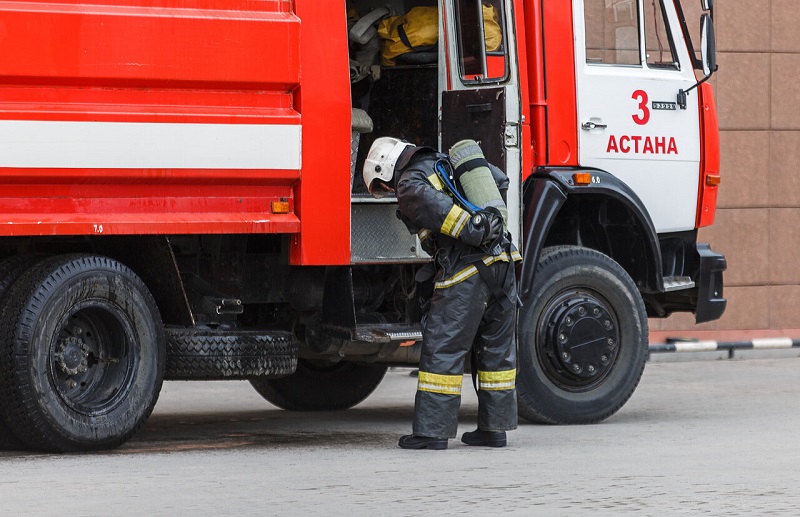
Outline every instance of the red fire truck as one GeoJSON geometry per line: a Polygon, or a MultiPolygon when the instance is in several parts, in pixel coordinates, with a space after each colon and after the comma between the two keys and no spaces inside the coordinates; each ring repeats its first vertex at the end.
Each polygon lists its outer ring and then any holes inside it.
{"type": "Polygon", "coordinates": [[[211,0],[209,0],[0,0],[0,315],[0,443],[53,452],[117,447],[131,437],[150,415],[164,380],[247,379],[266,400],[286,410],[339,410],[358,404],[379,384],[389,366],[417,364],[421,346],[419,295],[414,272],[429,259],[396,216],[396,201],[368,196],[359,173],[367,148],[380,135],[446,150],[463,137],[479,141],[488,159],[508,173],[509,230],[521,251],[518,390],[520,415],[529,421],[560,424],[595,423],[618,411],[637,387],[648,355],[648,318],[693,311],[699,323],[722,315],[724,257],[697,240],[697,229],[713,223],[719,178],[719,141],[714,96],[706,80],[715,70],[712,0],[627,0],[211,0]],[[433,8],[435,41],[392,58],[382,55],[378,24],[412,27],[414,8],[433,8]]]}

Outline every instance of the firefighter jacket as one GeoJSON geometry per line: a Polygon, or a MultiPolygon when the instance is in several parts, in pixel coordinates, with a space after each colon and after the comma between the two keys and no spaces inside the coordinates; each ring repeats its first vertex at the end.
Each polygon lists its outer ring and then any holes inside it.
{"type": "Polygon", "coordinates": [[[522,258],[507,239],[499,250],[487,253],[479,248],[484,237],[484,230],[472,223],[472,217],[447,194],[435,172],[436,160],[448,158],[435,152],[416,149],[413,157],[397,161],[400,165],[395,184],[401,218],[412,232],[417,232],[426,248],[435,258],[434,288],[422,322],[424,344],[420,360],[413,426],[413,435],[430,437],[451,438],[456,435],[465,363],[470,355],[478,393],[478,428],[489,431],[502,431],[517,428],[517,410],[515,383],[516,369],[516,289],[513,262],[522,258]]]}
{"type": "MultiPolygon", "coordinates": [[[[479,247],[484,234],[482,227],[475,225],[469,213],[458,205],[448,193],[434,170],[437,160],[447,160],[446,156],[425,148],[415,148],[410,160],[397,169],[395,179],[398,204],[398,215],[412,233],[417,233],[424,250],[433,256],[438,266],[435,279],[435,288],[446,288],[463,281],[479,272],[473,264],[478,257],[487,265],[497,262],[521,261],[522,257],[510,242],[504,243],[503,252],[495,257],[482,252],[479,247]]],[[[492,173],[502,193],[508,189],[508,178],[497,167],[491,166],[492,173]]]]}

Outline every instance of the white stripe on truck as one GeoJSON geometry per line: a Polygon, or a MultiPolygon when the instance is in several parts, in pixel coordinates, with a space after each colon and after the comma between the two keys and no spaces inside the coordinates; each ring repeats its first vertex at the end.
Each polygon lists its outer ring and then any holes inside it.
{"type": "Polygon", "coordinates": [[[29,168],[103,168],[126,169],[140,168],[207,169],[260,169],[299,170],[301,165],[301,125],[142,123],[104,122],[20,121],[0,121],[0,167],[29,168]]]}

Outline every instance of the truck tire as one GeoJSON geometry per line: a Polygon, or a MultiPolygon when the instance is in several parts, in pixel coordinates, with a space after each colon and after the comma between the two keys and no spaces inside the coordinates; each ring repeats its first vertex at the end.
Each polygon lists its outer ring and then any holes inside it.
{"type": "Polygon", "coordinates": [[[165,380],[227,380],[285,376],[294,373],[297,365],[298,351],[293,334],[289,332],[267,331],[234,331],[203,329],[167,329],[167,354],[165,380]]]}
{"type": "Polygon", "coordinates": [[[614,414],[627,402],[639,383],[648,357],[648,331],[645,306],[635,284],[625,270],[609,257],[594,250],[570,245],[544,249],[530,288],[520,312],[519,326],[517,391],[520,416],[532,422],[555,424],[587,424],[601,421],[614,414]]]}
{"type": "MultiPolygon", "coordinates": [[[[45,258],[45,255],[25,254],[6,257],[0,261],[0,302],[4,299],[8,288],[28,269],[37,262],[45,258]]],[[[27,449],[23,442],[15,435],[11,429],[5,422],[5,418],[0,408],[0,450],[23,450],[27,449]]]]}
{"type": "Polygon", "coordinates": [[[119,446],[131,437],[149,416],[156,402],[162,384],[165,352],[163,325],[154,299],[142,281],[127,267],[109,258],[93,255],[62,255],[45,260],[28,270],[10,288],[0,307],[0,316],[5,325],[0,332],[0,405],[11,430],[32,449],[56,452],[100,450],[119,446]]]}
{"type": "Polygon", "coordinates": [[[343,410],[354,406],[368,397],[380,383],[384,376],[388,367],[384,365],[347,362],[331,363],[299,359],[296,372],[292,375],[281,379],[255,379],[250,381],[258,393],[269,402],[282,409],[293,411],[316,411],[343,410]]]}

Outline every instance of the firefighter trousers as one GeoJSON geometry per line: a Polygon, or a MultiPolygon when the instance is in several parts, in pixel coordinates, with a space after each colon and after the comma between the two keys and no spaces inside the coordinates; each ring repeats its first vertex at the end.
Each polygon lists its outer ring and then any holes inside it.
{"type": "Polygon", "coordinates": [[[472,364],[473,371],[477,370],[478,392],[478,428],[487,431],[511,430],[517,427],[517,408],[515,384],[516,366],[516,303],[508,310],[503,310],[503,305],[492,292],[499,285],[511,300],[516,300],[516,286],[513,262],[496,262],[487,268],[498,284],[490,287],[482,276],[476,272],[464,280],[446,287],[434,289],[429,312],[423,324],[423,343],[415,405],[413,432],[416,436],[447,438],[456,437],[465,361],[473,346],[476,365],[472,364]]]}

